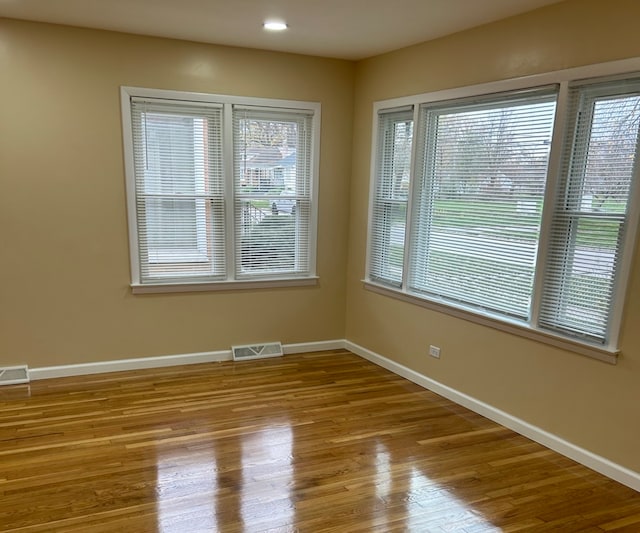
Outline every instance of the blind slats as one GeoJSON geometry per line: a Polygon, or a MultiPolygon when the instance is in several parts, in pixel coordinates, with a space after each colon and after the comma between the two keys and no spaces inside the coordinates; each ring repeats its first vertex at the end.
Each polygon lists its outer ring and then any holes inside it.
{"type": "Polygon", "coordinates": [[[379,282],[393,286],[398,286],[402,283],[404,247],[410,173],[411,151],[413,132],[413,109],[404,107],[380,114],[378,120],[378,148],[376,166],[376,177],[372,211],[369,266],[370,276],[379,282]]]}
{"type": "Polygon", "coordinates": [[[316,110],[312,109],[289,109],[267,105],[263,107],[180,100],[178,92],[175,99],[130,96],[130,115],[124,114],[125,122],[131,123],[133,173],[128,173],[129,191],[135,191],[129,208],[135,211],[135,244],[134,281],[143,284],[228,281],[249,278],[255,280],[311,276],[315,269],[312,252],[315,245],[313,182],[313,139],[316,110]],[[226,172],[223,157],[223,123],[230,122],[232,135],[230,146],[225,146],[224,156],[233,158],[233,172],[226,172]]]}
{"type": "Polygon", "coordinates": [[[225,278],[224,246],[224,210],[221,141],[221,109],[190,104],[180,105],[175,102],[152,102],[144,101],[132,101],[132,124],[140,277],[142,283],[174,281],[189,279],[207,280],[225,278]]]}
{"type": "Polygon", "coordinates": [[[422,107],[417,162],[419,168],[416,174],[420,184],[416,197],[412,223],[413,232],[410,259],[409,289],[466,305],[523,319],[529,315],[547,167],[556,101],[546,92],[528,94],[525,98],[520,95],[489,102],[458,103],[455,107],[431,105],[422,107]]]}
{"type": "Polygon", "coordinates": [[[521,324],[594,345],[615,348],[619,324],[615,323],[625,283],[620,271],[628,270],[629,260],[626,249],[638,229],[630,227],[629,214],[639,208],[630,204],[637,177],[637,154],[640,141],[640,78],[619,77],[601,81],[583,80],[570,84],[568,93],[551,87],[421,104],[414,135],[411,109],[391,108],[377,111],[377,140],[371,212],[368,276],[371,280],[414,295],[521,324]],[[548,165],[552,144],[559,157],[559,178],[548,192],[548,165]],[[553,138],[557,98],[564,98],[563,132],[553,138]],[[544,252],[538,261],[539,244],[544,243],[544,252]]]}
{"type": "Polygon", "coordinates": [[[558,332],[568,332],[605,345],[610,334],[611,316],[626,224],[629,196],[637,162],[638,129],[640,121],[640,81],[631,82],[627,80],[576,86],[570,90],[569,116],[573,134],[566,139],[562,167],[562,192],[554,207],[554,217],[550,238],[551,246],[545,271],[545,289],[541,305],[540,322],[543,327],[558,332]]]}
{"type": "Polygon", "coordinates": [[[306,112],[285,112],[281,110],[243,108],[234,108],[233,128],[234,140],[234,167],[235,215],[236,249],[236,277],[240,279],[268,275],[284,275],[302,276],[310,274],[311,218],[311,116],[306,112]]]}

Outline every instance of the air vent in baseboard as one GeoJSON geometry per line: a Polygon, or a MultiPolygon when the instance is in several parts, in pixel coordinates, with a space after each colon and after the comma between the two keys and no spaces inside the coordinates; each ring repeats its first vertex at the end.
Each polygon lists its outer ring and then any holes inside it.
{"type": "Polygon", "coordinates": [[[239,346],[233,346],[232,349],[233,359],[237,361],[242,360],[265,358],[282,356],[283,354],[282,346],[280,342],[269,343],[239,346]]]}
{"type": "Polygon", "coordinates": [[[12,367],[0,367],[0,385],[11,385],[18,384],[29,383],[29,375],[27,366],[16,366],[12,367]]]}

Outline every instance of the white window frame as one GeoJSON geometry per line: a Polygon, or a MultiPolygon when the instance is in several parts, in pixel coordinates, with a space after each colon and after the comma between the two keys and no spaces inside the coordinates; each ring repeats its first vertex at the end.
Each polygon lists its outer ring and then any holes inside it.
{"type": "MultiPolygon", "coordinates": [[[[394,147],[389,147],[389,141],[395,143],[396,137],[394,132],[384,126],[395,126],[399,123],[407,121],[407,116],[411,116],[412,128],[412,139],[415,134],[412,127],[415,123],[415,113],[411,106],[397,108],[385,109],[383,114],[376,114],[376,143],[374,147],[375,158],[372,166],[375,170],[370,191],[370,201],[367,246],[368,251],[375,249],[380,250],[380,254],[391,256],[391,227],[385,235],[380,235],[377,231],[382,226],[378,224],[374,228],[374,214],[376,210],[391,212],[394,207],[405,207],[405,229],[410,206],[408,193],[406,198],[397,198],[393,193],[385,195],[383,191],[393,191],[393,185],[387,182],[393,180],[392,176],[388,176],[383,168],[378,168],[382,165],[393,168],[394,162],[394,147]],[[384,134],[385,138],[380,138],[380,133],[384,134]],[[384,125],[379,124],[384,120],[384,125]]],[[[381,271],[389,267],[389,261],[380,260],[373,266],[371,261],[367,261],[367,279],[387,280],[390,285],[400,285],[387,274],[381,271]]],[[[407,250],[403,242],[403,268],[406,263],[406,254],[407,250]]],[[[411,166],[414,157],[412,152],[409,156],[409,166],[411,166]]],[[[411,142],[411,151],[415,151],[415,142],[411,142]]]]}
{"type": "MultiPolygon", "coordinates": [[[[555,139],[563,139],[565,135],[569,87],[571,82],[611,77],[639,76],[640,70],[640,57],[524,77],[374,102],[372,120],[371,167],[368,238],[364,287],[373,292],[398,299],[459,318],[531,339],[610,363],[615,364],[620,352],[618,344],[625,298],[633,259],[640,215],[640,179],[636,179],[629,195],[628,230],[625,235],[622,254],[613,299],[615,305],[610,318],[609,336],[606,346],[548,331],[536,326],[542,294],[542,279],[553,218],[553,210],[558,192],[563,153],[563,142],[553,142],[551,149],[548,171],[536,266],[531,317],[528,322],[513,320],[501,315],[480,311],[469,306],[435,299],[408,291],[408,255],[411,244],[408,240],[412,234],[411,217],[408,213],[405,231],[405,258],[402,286],[394,287],[380,282],[370,277],[371,232],[373,217],[373,203],[377,177],[378,115],[385,110],[406,106],[414,106],[414,145],[416,140],[420,105],[522,90],[528,90],[556,84],[559,88],[553,135],[555,139]]],[[[410,212],[415,190],[416,146],[412,148],[411,181],[408,206],[410,212]]]]}
{"type": "Polygon", "coordinates": [[[120,88],[128,223],[131,281],[130,285],[134,294],[151,293],[208,291],[238,289],[251,289],[313,285],[317,284],[318,276],[316,272],[319,163],[321,120],[321,104],[317,102],[257,98],[124,86],[120,88]],[[224,179],[225,223],[225,243],[226,279],[218,281],[152,282],[141,283],[136,194],[131,102],[132,98],[150,98],[162,100],[175,100],[206,105],[222,106],[222,159],[224,179]],[[308,270],[302,275],[286,275],[254,276],[250,279],[237,279],[235,275],[235,239],[233,145],[232,119],[234,106],[248,106],[312,114],[312,133],[310,163],[309,221],[308,270]]]}

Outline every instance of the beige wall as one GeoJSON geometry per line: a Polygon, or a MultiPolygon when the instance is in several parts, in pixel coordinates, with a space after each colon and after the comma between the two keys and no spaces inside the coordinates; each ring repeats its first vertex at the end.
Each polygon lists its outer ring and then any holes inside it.
{"type": "Polygon", "coordinates": [[[360,282],[364,275],[372,103],[377,100],[521,76],[640,55],[637,22],[640,18],[640,2],[633,0],[572,0],[514,18],[360,62],[357,67],[353,165],[351,195],[347,317],[347,338],[354,342],[631,469],[640,471],[640,327],[640,258],[636,257],[622,335],[622,356],[617,367],[366,291],[360,282]],[[426,356],[429,343],[442,347],[440,361],[426,356]]]}
{"type": "Polygon", "coordinates": [[[354,66],[351,62],[216,46],[0,19],[0,237],[2,256],[0,263],[0,366],[27,363],[31,367],[227,349],[233,344],[275,339],[287,343],[344,338],[345,317],[345,279],[352,106],[354,66]],[[132,296],[130,285],[119,91],[121,85],[253,96],[318,101],[322,103],[322,119],[318,265],[320,286],[272,290],[132,296]]]}

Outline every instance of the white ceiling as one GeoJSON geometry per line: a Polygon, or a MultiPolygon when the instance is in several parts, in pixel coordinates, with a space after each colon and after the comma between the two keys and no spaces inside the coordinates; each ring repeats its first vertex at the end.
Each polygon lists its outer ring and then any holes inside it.
{"type": "Polygon", "coordinates": [[[355,60],[379,54],[529,11],[562,0],[0,0],[0,16],[39,21],[220,44],[355,60]],[[290,28],[283,33],[269,33],[262,28],[262,22],[268,18],[284,19],[290,28]]]}

